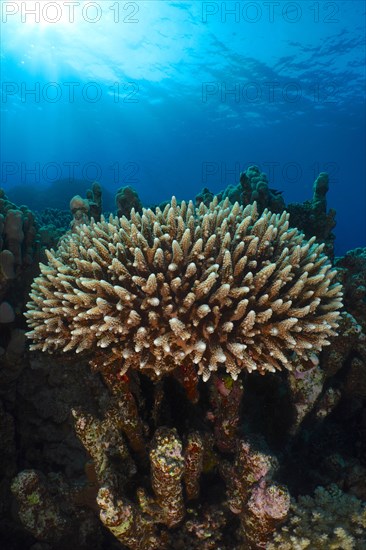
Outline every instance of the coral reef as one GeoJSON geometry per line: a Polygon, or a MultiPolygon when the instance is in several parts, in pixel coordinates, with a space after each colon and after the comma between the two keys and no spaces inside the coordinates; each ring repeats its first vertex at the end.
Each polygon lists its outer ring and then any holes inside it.
{"type": "Polygon", "coordinates": [[[24,305],[31,281],[38,272],[36,265],[40,255],[40,246],[38,228],[34,215],[26,206],[18,207],[9,200],[2,189],[0,189],[0,385],[15,379],[22,367],[22,360],[26,345],[25,340],[24,319],[23,315],[24,305]]]}
{"type": "Polygon", "coordinates": [[[93,351],[92,365],[101,369],[116,368],[121,376],[130,368],[136,368],[156,377],[194,363],[205,381],[222,364],[235,380],[242,369],[274,372],[282,367],[291,368],[290,356],[296,348],[297,355],[306,360],[329,343],[329,337],[335,335],[341,302],[340,284],[332,282],[336,273],[322,252],[323,246],[307,240],[295,229],[289,230],[287,214],[275,215],[266,211],[259,217],[255,204],[243,208],[236,204],[232,207],[227,200],[219,206],[215,200],[208,208],[202,204],[196,212],[192,203],[179,205],[174,200],[162,211],[143,210],[142,215],[131,211],[131,220],[114,218],[76,227],[76,233],[64,238],[57,251],[47,252],[48,265],[41,265],[41,276],[34,281],[26,315],[30,329],[28,335],[33,341],[31,350],[56,351],[93,351]]]}
{"type": "MultiPolygon", "coordinates": [[[[33,262],[29,269],[35,276],[28,321],[39,334],[38,350],[26,351],[23,312],[28,290],[22,267],[6,287],[0,305],[0,436],[2,446],[0,492],[0,542],[8,550],[63,550],[67,548],[162,550],[256,550],[273,548],[364,548],[364,505],[349,495],[365,500],[366,447],[365,376],[366,354],[363,251],[356,251],[336,260],[337,268],[332,268],[320,245],[289,227],[281,195],[269,188],[265,176],[251,166],[239,186],[227,190],[225,196],[249,202],[241,206],[218,201],[206,188],[195,205],[173,201],[156,210],[125,211],[126,218],[90,222],[90,208],[83,223],[62,237],[58,250],[46,253],[40,276],[33,262]],[[274,335],[268,332],[292,318],[295,324],[274,335]],[[265,209],[277,198],[280,215],[271,214],[265,209]],[[341,308],[340,283],[345,287],[345,309],[341,308]],[[198,340],[206,343],[206,348],[193,349],[198,340]],[[273,369],[261,367],[267,356],[273,369]],[[232,348],[233,343],[243,343],[247,349],[232,348]]],[[[313,194],[316,217],[326,219],[326,180],[320,177],[313,194]]],[[[57,231],[39,228],[36,247],[58,242],[57,231]]],[[[98,206],[98,193],[87,192],[87,200],[98,206]]]]}
{"type": "MultiPolygon", "coordinates": [[[[195,206],[197,207],[203,202],[207,207],[211,203],[214,198],[214,194],[207,188],[203,188],[201,192],[195,197],[195,206]]],[[[222,199],[222,193],[218,193],[217,197],[220,202],[222,199]]]]}
{"type": "MultiPolygon", "coordinates": [[[[222,491],[217,493],[216,504],[202,505],[197,502],[205,468],[212,473],[212,465],[208,466],[207,451],[213,452],[203,435],[196,431],[188,434],[186,441],[182,442],[175,428],[160,427],[155,430],[148,446],[151,483],[143,474],[145,461],[135,452],[133,460],[126,444],[126,417],[116,404],[109,404],[102,419],[89,414],[74,410],[76,432],[92,459],[88,477],[91,483],[70,487],[59,481],[59,491],[52,490],[56,500],[48,502],[51,495],[44,492],[45,480],[41,483],[35,472],[23,472],[13,482],[13,491],[20,502],[21,510],[29,493],[27,481],[30,475],[37,490],[43,492],[44,498],[37,498],[32,504],[28,517],[20,516],[24,524],[38,539],[52,541],[51,537],[39,533],[32,519],[36,513],[46,520],[51,512],[56,516],[70,514],[75,503],[99,512],[102,522],[119,541],[132,550],[148,550],[158,548],[185,548],[201,548],[200,543],[206,542],[204,548],[215,548],[214,542],[221,539],[223,532],[215,532],[215,527],[230,525],[232,530],[231,543],[223,544],[223,548],[238,548],[239,541],[244,541],[248,549],[261,548],[269,539],[274,530],[286,517],[289,506],[288,491],[272,480],[278,461],[252,444],[240,439],[233,461],[215,454],[215,469],[219,470],[227,487],[227,502],[223,497],[222,491]],[[56,509],[55,504],[66,498],[68,503],[56,509]],[[230,515],[239,517],[240,525],[238,529],[230,515]],[[171,529],[179,525],[179,533],[171,529]]],[[[66,522],[54,521],[52,537],[60,540],[64,539],[66,522]]],[[[68,521],[67,532],[77,527],[68,521]]],[[[136,409],[133,416],[137,418],[139,414],[136,409]]]]}
{"type": "Polygon", "coordinates": [[[89,201],[83,198],[79,195],[75,195],[70,201],[70,210],[73,217],[71,224],[73,230],[78,226],[89,222],[89,201]]]}
{"type": "Polygon", "coordinates": [[[70,225],[73,232],[80,224],[88,223],[91,218],[92,219],[99,222],[102,211],[102,190],[100,185],[98,182],[94,182],[91,189],[87,190],[85,199],[79,195],[75,195],[70,201],[70,210],[73,218],[70,225]]]}
{"type": "Polygon", "coordinates": [[[72,220],[72,217],[69,210],[61,210],[54,208],[47,208],[41,211],[35,212],[35,219],[39,227],[53,226],[57,229],[61,229],[65,233],[68,229],[72,220]]]}
{"type": "MultiPolygon", "coordinates": [[[[216,194],[218,201],[228,198],[232,204],[236,202],[244,206],[255,203],[256,202],[258,210],[260,214],[267,208],[274,213],[282,213],[285,209],[285,203],[281,192],[269,187],[267,176],[256,166],[251,166],[244,172],[240,173],[239,182],[237,185],[229,185],[226,189],[216,194]]],[[[204,188],[195,198],[195,203],[197,207],[202,201],[207,207],[212,202],[214,195],[208,188],[204,188]]]]}
{"type": "Polygon", "coordinates": [[[366,546],[366,505],[355,497],[343,493],[335,484],[328,488],[318,487],[313,497],[304,495],[291,505],[291,513],[287,523],[274,537],[274,542],[267,545],[267,550],[331,550],[363,550],[366,546]]]}
{"type": "Polygon", "coordinates": [[[275,483],[271,479],[277,467],[277,462],[270,456],[265,454],[246,441],[239,441],[234,463],[230,465],[225,463],[221,466],[228,488],[228,505],[231,511],[239,516],[241,538],[248,549],[265,548],[270,536],[281,523],[286,519],[290,504],[290,497],[287,489],[275,483]]]}
{"type": "Polygon", "coordinates": [[[10,281],[18,276],[32,264],[38,251],[37,230],[33,213],[25,206],[18,207],[8,200],[3,190],[0,188],[0,298],[5,293],[10,281]]]}
{"type": "Polygon", "coordinates": [[[78,548],[87,550],[92,545],[97,545],[101,538],[101,531],[100,526],[91,511],[85,508],[80,508],[77,504],[81,489],[77,487],[70,487],[60,475],[51,474],[47,476],[34,470],[24,470],[13,479],[11,489],[17,500],[18,506],[18,514],[22,522],[38,541],[49,543],[52,549],[59,549],[66,548],[69,540],[74,541],[78,548]]]}
{"type": "MultiPolygon", "coordinates": [[[[244,205],[252,204],[255,200],[257,202],[259,212],[262,212],[266,208],[276,213],[281,213],[285,208],[285,204],[281,192],[273,189],[269,188],[267,176],[256,166],[250,166],[245,172],[240,173],[240,180],[242,203],[244,205]]],[[[296,227],[293,223],[292,225],[296,227]]]]}
{"type": "Polygon", "coordinates": [[[117,191],[115,199],[117,208],[117,213],[118,217],[124,216],[128,218],[133,208],[136,212],[142,212],[142,204],[140,200],[136,191],[130,186],[126,186],[121,188],[117,191]]]}
{"type": "Polygon", "coordinates": [[[87,190],[86,195],[89,205],[89,213],[90,217],[94,219],[95,221],[99,221],[102,213],[102,188],[98,182],[94,182],[91,189],[87,190]]]}
{"type": "MultiPolygon", "coordinates": [[[[332,232],[336,224],[335,219],[335,210],[331,209],[327,213],[327,205],[326,196],[329,189],[329,177],[327,173],[321,172],[313,184],[313,195],[312,200],[308,200],[301,203],[292,203],[286,206],[281,192],[269,187],[268,177],[256,166],[249,166],[246,171],[240,174],[239,183],[235,185],[230,185],[225,189],[217,193],[218,201],[227,198],[233,203],[237,201],[241,205],[246,206],[256,202],[259,214],[266,208],[275,213],[282,213],[285,209],[290,215],[290,225],[304,232],[307,239],[315,237],[317,241],[325,244],[325,253],[333,260],[334,254],[334,244],[335,236],[332,232]]],[[[196,206],[203,202],[207,207],[213,199],[214,195],[208,188],[204,188],[195,198],[196,206]]]]}
{"type": "MultiPolygon", "coordinates": [[[[49,209],[59,212],[63,212],[67,211],[69,201],[71,197],[77,194],[85,198],[92,183],[90,179],[79,179],[71,176],[53,181],[49,186],[31,185],[30,183],[17,185],[8,189],[8,193],[10,200],[16,204],[26,204],[29,209],[33,211],[35,215],[49,209]]],[[[105,187],[103,190],[103,207],[109,212],[114,210],[115,203],[113,194],[105,187]]]]}
{"type": "MultiPolygon", "coordinates": [[[[74,410],[76,432],[92,459],[99,488],[96,500],[102,522],[120,542],[132,549],[169,548],[172,528],[179,524],[186,538],[191,519],[185,500],[197,499],[200,494],[200,479],[205,470],[217,469],[228,488],[228,508],[239,517],[240,528],[234,529],[235,537],[254,549],[265,545],[276,528],[286,517],[289,506],[288,490],[272,481],[274,459],[259,452],[253,452],[244,439],[239,439],[243,384],[237,377],[241,371],[274,372],[284,366],[291,371],[293,360],[314,361],[314,351],[320,351],[336,333],[342,294],[340,284],[332,281],[336,274],[314,239],[307,242],[299,231],[289,229],[287,214],[272,214],[265,209],[260,217],[255,203],[245,207],[215,200],[207,207],[202,203],[196,210],[191,202],[178,205],[174,197],[164,210],[131,212],[130,218],[111,218],[76,226],[73,233],[63,238],[57,251],[48,252],[48,265],[41,265],[41,275],[33,283],[27,315],[33,350],[68,353],[73,350],[86,356],[92,351],[91,366],[100,371],[113,396],[101,419],[78,409],[74,410]],[[176,429],[161,425],[165,395],[159,393],[160,378],[170,374],[186,391],[186,399],[194,405],[199,399],[199,374],[208,385],[209,410],[199,415],[206,429],[188,433],[183,443],[176,429]],[[141,396],[139,372],[148,376],[156,388],[153,419],[155,426],[143,422],[141,416],[148,396],[141,396]],[[124,491],[148,459],[151,472],[151,483],[135,486],[135,498],[125,498],[124,491]],[[223,457],[224,453],[237,453],[232,463],[223,457]],[[213,438],[205,435],[211,424],[213,438]],[[225,366],[228,375],[217,370],[225,366]]],[[[227,525],[225,502],[218,500],[216,507],[227,525]]],[[[196,510],[196,523],[208,509],[196,510]]],[[[194,529],[190,536],[199,536],[194,529]]]]}
{"type": "Polygon", "coordinates": [[[351,313],[362,327],[364,333],[366,333],[366,318],[365,314],[366,304],[366,248],[358,248],[348,252],[345,256],[335,259],[335,265],[339,272],[339,280],[342,282],[344,290],[344,304],[348,312],[351,313]]]}
{"type": "Polygon", "coordinates": [[[315,181],[313,187],[313,195],[312,199],[301,204],[297,203],[289,204],[286,208],[290,215],[290,223],[304,232],[307,238],[315,236],[318,241],[325,243],[325,251],[328,256],[333,258],[334,254],[334,243],[335,237],[332,231],[336,225],[335,218],[336,211],[331,208],[327,214],[327,206],[326,197],[329,187],[329,177],[327,173],[321,172],[315,181]]]}

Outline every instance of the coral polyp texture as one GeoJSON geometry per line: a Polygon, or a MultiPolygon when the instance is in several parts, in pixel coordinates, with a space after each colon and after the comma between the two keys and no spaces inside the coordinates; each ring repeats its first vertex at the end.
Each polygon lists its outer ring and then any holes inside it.
{"type": "Polygon", "coordinates": [[[314,496],[300,496],[297,502],[293,502],[291,506],[291,512],[287,522],[273,537],[273,541],[267,545],[267,550],[327,550],[331,549],[338,550],[363,550],[366,546],[366,505],[355,497],[343,492],[337,485],[333,484],[329,487],[317,487],[314,496]]]}
{"type": "Polygon", "coordinates": [[[51,352],[88,352],[94,355],[90,364],[100,368],[117,368],[121,375],[129,369],[138,369],[155,378],[180,368],[190,369],[193,363],[205,381],[212,372],[223,366],[235,380],[241,371],[274,372],[283,368],[291,369],[291,359],[294,352],[303,360],[312,360],[335,333],[342,300],[341,285],[334,281],[336,272],[323,252],[324,245],[307,239],[296,229],[289,228],[288,213],[274,214],[265,209],[259,217],[256,203],[244,207],[215,199],[207,207],[203,203],[196,209],[192,202],[178,204],[174,197],[163,210],[143,209],[141,215],[132,209],[130,219],[112,217],[76,227],[74,232],[64,237],[57,250],[47,251],[48,264],[40,266],[41,274],[33,283],[26,315],[29,328],[28,337],[34,341],[30,349],[51,352]]]}

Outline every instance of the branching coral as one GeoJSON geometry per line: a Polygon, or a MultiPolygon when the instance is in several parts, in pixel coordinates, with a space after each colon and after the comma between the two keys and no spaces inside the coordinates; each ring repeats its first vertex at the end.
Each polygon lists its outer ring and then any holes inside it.
{"type": "MultiPolygon", "coordinates": [[[[20,435],[26,450],[18,459],[26,468],[65,466],[66,478],[47,476],[30,468],[14,479],[8,508],[18,506],[20,523],[39,541],[55,548],[70,546],[102,548],[120,544],[131,550],[195,550],[261,550],[274,540],[283,548],[316,548],[317,542],[352,549],[355,540],[363,542],[360,521],[339,520],[333,535],[321,530],[323,503],[299,501],[287,525],[291,497],[284,484],[286,480],[295,494],[319,483],[319,473],[313,469],[313,455],[324,484],[342,478],[342,489],[364,492],[361,441],[366,421],[349,415],[342,421],[358,452],[357,470],[342,456],[342,447],[323,436],[334,416],[343,414],[341,407],[333,410],[343,395],[361,404],[365,349],[361,307],[355,319],[342,309],[341,283],[346,287],[350,266],[336,275],[321,245],[289,226],[289,217],[282,209],[282,200],[257,169],[250,169],[228,196],[244,202],[243,206],[205,194],[202,205],[173,201],[155,210],[126,209],[125,217],[90,221],[91,211],[61,241],[59,248],[47,253],[48,260],[33,285],[27,313],[32,349],[61,354],[50,371],[38,353],[30,354],[31,368],[13,398],[27,394],[14,409],[21,419],[28,414],[28,401],[39,413],[39,430],[22,430],[46,433],[44,451],[35,447],[41,436],[20,435]],[[71,453],[63,442],[72,422],[81,445],[70,436],[71,453]],[[293,372],[264,377],[258,375],[284,368],[293,372]],[[335,450],[343,467],[341,475],[336,472],[335,450]],[[263,430],[271,449],[255,436],[263,430]],[[281,470],[273,454],[280,448],[281,470]],[[87,360],[102,376],[88,371],[87,360]],[[305,531],[318,533],[315,543],[305,531]],[[332,344],[321,354],[317,353],[331,340],[332,344]],[[315,423],[319,435],[309,431],[315,423]],[[316,516],[309,519],[311,508],[315,508],[316,516]]],[[[326,177],[317,179],[312,208],[319,218],[325,215],[326,177]]],[[[98,195],[86,195],[99,209],[98,195]]]]}
{"type": "Polygon", "coordinates": [[[336,273],[314,238],[307,241],[297,229],[289,229],[288,214],[275,215],[266,210],[259,217],[255,203],[244,208],[226,201],[219,205],[215,199],[208,208],[203,204],[196,210],[191,202],[178,205],[174,197],[163,211],[144,209],[141,215],[132,210],[130,219],[113,217],[79,227],[62,241],[57,251],[48,251],[48,265],[41,264],[41,275],[34,281],[26,315],[31,329],[28,335],[34,342],[30,348],[51,352],[59,351],[94,352],[93,364],[100,368],[117,367],[121,375],[130,368],[142,370],[155,377],[195,364],[204,381],[222,365],[235,380],[240,371],[274,372],[283,367],[291,369],[291,355],[294,351],[305,360],[329,343],[329,337],[335,334],[341,301],[341,285],[332,281],[336,273]]]}
{"type": "Polygon", "coordinates": [[[306,496],[299,497],[298,502],[292,504],[292,513],[287,524],[274,536],[274,541],[267,546],[268,550],[280,549],[285,550],[362,550],[366,545],[366,507],[360,500],[341,491],[337,486],[333,485],[328,489],[321,487],[316,488],[314,497],[306,496]]]}

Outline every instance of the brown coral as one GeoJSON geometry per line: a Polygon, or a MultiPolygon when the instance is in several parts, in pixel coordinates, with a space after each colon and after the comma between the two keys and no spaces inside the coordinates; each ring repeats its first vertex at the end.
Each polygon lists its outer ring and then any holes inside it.
{"type": "Polygon", "coordinates": [[[113,217],[81,226],[63,239],[57,251],[47,251],[48,265],[41,264],[41,275],[33,282],[27,316],[33,350],[93,352],[92,364],[105,368],[117,368],[122,375],[130,368],[139,369],[155,377],[195,364],[204,381],[222,365],[235,380],[241,370],[265,372],[274,372],[284,366],[290,370],[293,350],[305,361],[329,343],[328,338],[335,334],[342,294],[340,284],[333,282],[335,272],[314,237],[308,241],[297,229],[289,229],[288,213],[273,214],[266,209],[260,217],[255,204],[242,207],[226,200],[219,205],[216,198],[207,208],[203,203],[196,209],[192,202],[179,204],[175,198],[162,210],[145,209],[141,215],[131,210],[131,219],[113,217]]]}

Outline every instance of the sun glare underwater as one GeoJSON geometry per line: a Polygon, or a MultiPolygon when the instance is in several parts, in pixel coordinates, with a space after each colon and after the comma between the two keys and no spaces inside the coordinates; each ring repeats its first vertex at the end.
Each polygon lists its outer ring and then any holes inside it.
{"type": "Polygon", "coordinates": [[[311,199],[312,185],[319,172],[326,171],[330,175],[329,206],[337,210],[337,251],[361,245],[365,236],[364,87],[364,2],[349,3],[299,2],[166,2],[150,0],[145,2],[2,2],[2,185],[8,191],[21,185],[29,196],[62,179],[97,180],[112,194],[122,185],[133,186],[147,205],[168,199],[173,193],[180,199],[193,198],[205,186],[214,193],[239,182],[239,173],[254,163],[267,175],[271,186],[283,192],[286,203],[311,199]]]}

